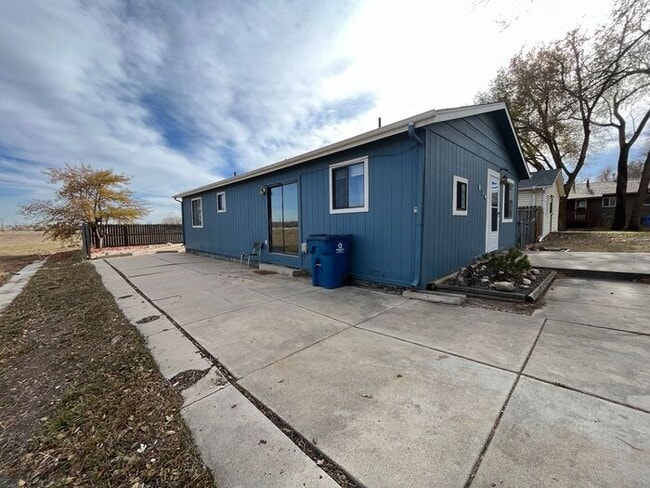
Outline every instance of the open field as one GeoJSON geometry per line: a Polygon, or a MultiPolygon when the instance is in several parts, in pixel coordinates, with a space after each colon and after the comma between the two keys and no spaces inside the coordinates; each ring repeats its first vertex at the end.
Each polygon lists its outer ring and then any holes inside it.
{"type": "Polygon", "coordinates": [[[167,381],[159,372],[139,333],[123,315],[90,263],[82,260],[80,251],[52,255],[16,299],[0,315],[0,486],[173,486],[214,487],[212,477],[200,458],[180,414],[182,399],[178,386],[183,380],[167,381]]]}
{"type": "MultiPolygon", "coordinates": [[[[2,231],[0,234],[0,286],[7,282],[12,274],[18,271],[26,265],[47,255],[64,250],[69,250],[72,248],[63,246],[60,242],[50,240],[45,238],[42,232],[30,231],[2,231]]],[[[78,244],[72,244],[73,248],[78,248],[78,244]]]]}
{"type": "Polygon", "coordinates": [[[626,232],[604,231],[577,231],[572,232],[562,232],[549,234],[542,243],[545,249],[569,249],[573,251],[598,252],[650,252],[650,232],[626,232]]]}

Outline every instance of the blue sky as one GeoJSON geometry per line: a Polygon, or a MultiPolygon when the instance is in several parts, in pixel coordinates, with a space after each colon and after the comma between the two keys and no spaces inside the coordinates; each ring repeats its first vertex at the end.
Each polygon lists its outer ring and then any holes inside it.
{"type": "MultiPolygon", "coordinates": [[[[576,25],[592,26],[605,19],[610,7],[609,1],[507,0],[461,0],[454,2],[392,1],[201,1],[29,1],[3,2],[0,28],[0,217],[6,225],[23,221],[17,207],[52,193],[41,170],[46,168],[84,162],[99,168],[111,168],[132,176],[132,190],[154,209],[146,222],[178,214],[179,205],[170,198],[174,193],[284,159],[376,127],[378,115],[385,124],[426,110],[471,104],[477,92],[485,88],[499,67],[522,48],[559,37],[576,25]]],[[[608,149],[604,143],[592,156],[596,160],[608,149]]],[[[595,164],[587,172],[598,172],[595,164]]]]}

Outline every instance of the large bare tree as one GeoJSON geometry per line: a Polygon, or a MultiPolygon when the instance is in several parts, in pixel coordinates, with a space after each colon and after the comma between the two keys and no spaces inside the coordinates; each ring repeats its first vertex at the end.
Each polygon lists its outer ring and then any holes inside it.
{"type": "Polygon", "coordinates": [[[87,223],[95,237],[99,248],[103,246],[103,232],[102,225],[112,221],[123,223],[133,222],[147,214],[148,210],[143,203],[134,198],[127,186],[131,178],[123,174],[117,174],[112,170],[94,170],[90,165],[82,164],[77,166],[66,165],[62,168],[52,168],[45,171],[49,178],[49,183],[61,186],[56,190],[54,198],[45,200],[40,199],[22,207],[21,212],[28,217],[36,219],[36,225],[45,228],[46,235],[53,239],[68,240],[76,236],[82,223],[87,223]]]}
{"type": "Polygon", "coordinates": [[[650,184],[650,144],[648,144],[647,153],[640,178],[640,181],[637,193],[637,197],[633,205],[630,215],[630,217],[627,228],[630,230],[636,231],[640,230],[640,226],[641,210],[648,192],[648,187],[650,184]]]}
{"type": "Polygon", "coordinates": [[[649,2],[645,0],[620,0],[613,11],[611,23],[601,29],[596,33],[594,50],[597,56],[593,68],[603,79],[612,78],[599,107],[601,114],[593,120],[594,124],[601,127],[613,129],[618,144],[616,202],[612,230],[622,230],[626,225],[626,211],[629,155],[633,146],[639,139],[650,119],[650,43],[649,2]]]}
{"type": "Polygon", "coordinates": [[[577,29],[570,32],[560,41],[544,45],[515,56],[507,67],[500,70],[488,89],[476,97],[478,102],[506,101],[528,163],[536,169],[560,168],[566,177],[565,192],[569,193],[587,158],[594,131],[601,128],[595,123],[606,100],[612,106],[611,98],[623,81],[633,86],[647,71],[647,65],[640,64],[640,46],[647,41],[647,31],[640,27],[647,20],[648,0],[618,0],[615,4],[610,22],[593,33],[587,33],[577,29]]]}

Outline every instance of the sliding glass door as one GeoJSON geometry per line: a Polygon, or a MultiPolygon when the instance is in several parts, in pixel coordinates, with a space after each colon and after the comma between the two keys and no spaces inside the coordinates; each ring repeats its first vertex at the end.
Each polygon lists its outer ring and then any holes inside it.
{"type": "Polygon", "coordinates": [[[269,252],[298,256],[298,201],[297,182],[269,187],[270,241],[269,252]]]}

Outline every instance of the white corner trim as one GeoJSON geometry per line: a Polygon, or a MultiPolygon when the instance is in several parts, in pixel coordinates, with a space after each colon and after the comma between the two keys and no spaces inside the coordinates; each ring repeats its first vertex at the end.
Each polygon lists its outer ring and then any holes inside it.
{"type": "Polygon", "coordinates": [[[369,211],[369,172],[368,155],[337,163],[330,164],[328,167],[329,191],[329,213],[332,214],[360,213],[369,211]],[[364,163],[364,205],[361,207],[355,207],[336,209],[333,206],[333,177],[332,179],[333,170],[340,167],[354,165],[352,164],[364,163]]]}
{"type": "Polygon", "coordinates": [[[453,178],[452,203],[452,216],[468,216],[469,196],[469,188],[468,179],[454,175],[453,178]],[[460,182],[465,183],[466,187],[466,210],[461,210],[457,209],[456,205],[457,199],[457,183],[460,182]]]}
{"type": "Polygon", "coordinates": [[[192,198],[190,207],[191,215],[190,214],[192,226],[194,228],[203,228],[203,220],[202,201],[202,197],[198,197],[196,198],[192,198]],[[195,225],[194,222],[194,207],[193,202],[195,201],[199,201],[200,202],[199,209],[200,207],[201,223],[200,225],[195,225]]]}
{"type": "Polygon", "coordinates": [[[217,213],[225,213],[227,208],[226,203],[226,192],[224,191],[220,191],[222,192],[217,192],[216,197],[217,213]],[[223,196],[223,209],[219,209],[219,196],[223,196]]]}
{"type": "MultiPolygon", "coordinates": [[[[512,214],[511,218],[505,218],[505,205],[506,207],[505,190],[503,193],[501,213],[502,217],[502,223],[512,223],[514,220],[514,215],[516,208],[515,206],[516,186],[513,179],[509,178],[507,180],[507,184],[512,184],[512,191],[513,207],[511,210],[512,214]]],[[[542,198],[544,198],[544,190],[542,190],[542,198]]],[[[506,185],[501,185],[504,187],[506,185]]]]}

